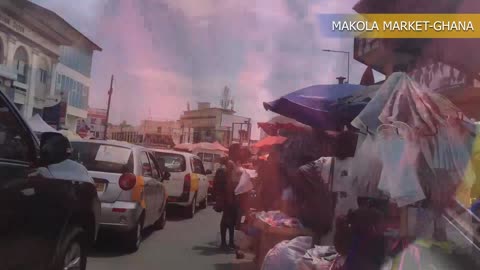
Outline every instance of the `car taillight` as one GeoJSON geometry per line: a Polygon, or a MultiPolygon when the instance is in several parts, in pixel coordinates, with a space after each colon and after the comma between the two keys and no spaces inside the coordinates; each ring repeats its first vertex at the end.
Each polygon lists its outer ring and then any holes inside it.
{"type": "Polygon", "coordinates": [[[184,178],[184,184],[183,193],[188,193],[190,192],[191,182],[191,178],[190,174],[186,174],[184,178]]]}
{"type": "Polygon", "coordinates": [[[136,182],[136,177],[134,174],[130,173],[125,173],[120,176],[119,183],[120,188],[124,190],[130,190],[135,186],[136,182]]]}

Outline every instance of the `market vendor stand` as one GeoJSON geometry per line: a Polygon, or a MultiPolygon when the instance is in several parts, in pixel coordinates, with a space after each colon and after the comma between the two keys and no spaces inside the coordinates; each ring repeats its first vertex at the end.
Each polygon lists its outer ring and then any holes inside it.
{"type": "MultiPolygon", "coordinates": [[[[350,97],[335,96],[336,102],[306,102],[304,92],[297,96],[290,94],[277,101],[265,104],[266,109],[285,115],[318,129],[337,130],[337,123],[353,126],[359,134],[359,140],[355,154],[355,162],[361,163],[355,171],[348,171],[357,178],[351,183],[358,190],[356,195],[377,198],[380,192],[382,197],[386,196],[395,206],[389,210],[389,222],[392,222],[392,230],[388,234],[387,254],[396,247],[390,244],[397,242],[397,250],[389,254],[395,257],[411,246],[418,249],[414,240],[424,241],[440,246],[450,240],[447,236],[446,227],[452,226],[469,242],[476,241],[478,232],[465,230],[469,225],[455,224],[462,220],[453,216],[450,209],[456,205],[449,199],[459,195],[454,191],[470,188],[476,177],[469,171],[472,151],[472,142],[477,135],[472,130],[472,122],[464,116],[463,112],[442,96],[423,89],[404,73],[396,73],[380,86],[374,88],[360,89],[350,97]],[[430,230],[424,230],[428,224],[430,230]],[[375,150],[373,145],[381,150],[375,150]],[[364,143],[369,140],[369,144],[364,143]]],[[[256,221],[255,225],[264,235],[265,225],[256,221]]],[[[260,247],[257,252],[261,263],[265,254],[260,247]]],[[[268,247],[269,239],[263,239],[259,245],[268,247]]],[[[296,231],[284,238],[299,236],[296,231]]],[[[473,248],[479,249],[474,242],[473,248]]]]}
{"type": "Polygon", "coordinates": [[[263,221],[257,218],[253,217],[251,222],[251,226],[258,231],[259,236],[257,239],[255,250],[255,262],[257,269],[261,269],[265,257],[269,250],[273,248],[277,244],[285,240],[291,240],[299,236],[313,236],[313,232],[311,230],[304,228],[274,227],[263,221]]]}

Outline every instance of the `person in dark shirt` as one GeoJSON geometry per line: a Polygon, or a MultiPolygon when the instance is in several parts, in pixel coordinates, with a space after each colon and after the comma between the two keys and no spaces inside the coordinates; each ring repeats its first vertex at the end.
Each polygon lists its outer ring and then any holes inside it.
{"type": "Polygon", "coordinates": [[[223,160],[223,165],[221,169],[217,170],[214,182],[215,202],[216,200],[215,210],[218,212],[222,212],[222,216],[220,224],[221,242],[221,248],[225,250],[230,248],[235,249],[234,233],[238,215],[238,207],[235,196],[234,191],[240,177],[239,175],[239,165],[241,148],[239,144],[231,144],[229,151],[229,156],[228,160],[223,160]],[[229,233],[229,243],[227,247],[226,237],[227,229],[229,233]]]}

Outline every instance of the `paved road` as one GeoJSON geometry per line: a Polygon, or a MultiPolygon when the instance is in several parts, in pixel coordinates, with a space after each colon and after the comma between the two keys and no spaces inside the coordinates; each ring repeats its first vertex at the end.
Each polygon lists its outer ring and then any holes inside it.
{"type": "Polygon", "coordinates": [[[125,253],[120,246],[121,242],[110,236],[104,236],[88,261],[88,270],[125,270],[129,269],[146,270],[170,269],[175,270],[191,269],[198,270],[253,270],[252,262],[248,260],[236,260],[234,254],[221,253],[215,245],[218,238],[218,227],[220,216],[210,207],[197,213],[193,219],[183,219],[174,211],[170,211],[168,222],[164,230],[150,233],[142,244],[139,251],[131,254],[125,253]]]}

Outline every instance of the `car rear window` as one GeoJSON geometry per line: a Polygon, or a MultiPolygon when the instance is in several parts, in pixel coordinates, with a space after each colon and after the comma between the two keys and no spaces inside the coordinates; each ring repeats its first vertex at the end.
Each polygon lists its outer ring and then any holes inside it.
{"type": "Polygon", "coordinates": [[[88,142],[72,142],[73,151],[71,157],[71,159],[83,164],[89,171],[95,171],[115,173],[133,172],[133,155],[131,149],[124,147],[88,142]]]}
{"type": "Polygon", "coordinates": [[[163,159],[165,162],[165,166],[167,171],[170,172],[184,172],[186,169],[186,161],[183,155],[170,153],[159,152],[155,152],[155,157],[158,159],[163,159]]]}

